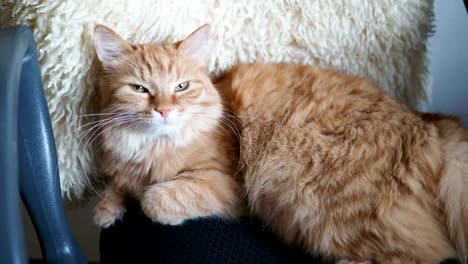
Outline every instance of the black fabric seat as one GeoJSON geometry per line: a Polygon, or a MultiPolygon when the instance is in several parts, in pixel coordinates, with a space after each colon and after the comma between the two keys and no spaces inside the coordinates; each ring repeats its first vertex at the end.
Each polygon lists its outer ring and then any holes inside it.
{"type": "MultiPolygon", "coordinates": [[[[257,264],[264,263],[325,263],[318,258],[307,255],[299,249],[286,246],[257,221],[249,218],[244,218],[239,221],[228,221],[216,218],[210,218],[191,220],[179,226],[168,226],[154,223],[144,215],[138,203],[130,202],[127,206],[128,210],[123,220],[117,222],[113,227],[101,230],[100,245],[101,264],[130,263],[142,264],[149,263],[217,263],[225,264],[234,263],[253,263],[257,264]]],[[[449,259],[441,264],[455,264],[460,262],[454,259],[449,259]]]]}
{"type": "Polygon", "coordinates": [[[239,221],[228,221],[216,218],[199,219],[188,221],[180,226],[169,226],[152,223],[143,213],[137,203],[132,202],[127,206],[128,210],[123,220],[118,222],[113,226],[101,231],[100,245],[101,263],[202,263],[313,263],[321,263],[318,258],[314,258],[303,253],[298,249],[291,248],[285,245],[269,232],[256,220],[244,218],[239,221]]]}

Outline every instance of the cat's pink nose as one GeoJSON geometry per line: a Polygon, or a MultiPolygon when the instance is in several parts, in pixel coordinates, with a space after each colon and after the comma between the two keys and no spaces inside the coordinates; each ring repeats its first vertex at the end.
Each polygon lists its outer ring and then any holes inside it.
{"type": "Polygon", "coordinates": [[[166,119],[168,115],[173,109],[174,108],[165,108],[163,109],[155,109],[156,111],[160,113],[163,118],[166,119]]]}

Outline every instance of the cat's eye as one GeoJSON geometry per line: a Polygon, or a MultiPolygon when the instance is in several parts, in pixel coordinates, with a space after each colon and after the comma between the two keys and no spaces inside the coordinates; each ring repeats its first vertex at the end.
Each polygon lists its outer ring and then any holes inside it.
{"type": "Polygon", "coordinates": [[[175,87],[174,91],[175,90],[177,92],[183,91],[188,89],[189,87],[189,82],[184,82],[179,84],[175,87]]]}
{"type": "Polygon", "coordinates": [[[147,89],[144,87],[140,85],[133,85],[134,91],[138,93],[149,93],[148,89],[147,89]]]}

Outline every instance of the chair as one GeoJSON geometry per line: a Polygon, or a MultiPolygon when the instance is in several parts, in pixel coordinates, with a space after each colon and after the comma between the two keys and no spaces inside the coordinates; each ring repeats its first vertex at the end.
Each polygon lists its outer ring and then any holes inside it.
{"type": "Polygon", "coordinates": [[[25,248],[23,227],[20,210],[20,194],[37,232],[44,258],[47,263],[63,263],[78,264],[87,262],[85,257],[73,236],[66,220],[60,188],[55,144],[36,53],[36,47],[32,33],[25,25],[11,28],[0,29],[0,187],[0,217],[1,221],[0,230],[0,263],[16,263],[20,264],[28,262],[25,248]]]}

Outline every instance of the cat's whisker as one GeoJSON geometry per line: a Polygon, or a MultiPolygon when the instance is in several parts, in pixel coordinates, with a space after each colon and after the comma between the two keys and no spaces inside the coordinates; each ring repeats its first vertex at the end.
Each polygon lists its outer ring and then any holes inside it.
{"type": "MultiPolygon", "coordinates": [[[[100,125],[100,123],[96,124],[95,123],[92,127],[88,128],[84,131],[80,132],[77,136],[75,136],[65,148],[66,151],[77,139],[85,136],[94,129],[100,125]]],[[[79,143],[78,144],[79,146],[79,143]]]]}
{"type": "Polygon", "coordinates": [[[127,116],[123,116],[121,117],[116,117],[103,120],[99,120],[101,121],[95,124],[90,128],[80,133],[74,140],[75,140],[80,137],[82,138],[78,143],[79,146],[80,144],[85,137],[93,130],[100,127],[105,125],[109,123],[124,119],[128,118],[127,116]]]}
{"type": "Polygon", "coordinates": [[[127,114],[116,114],[114,115],[109,117],[103,118],[105,119],[96,120],[91,122],[87,122],[86,124],[80,126],[71,132],[71,134],[72,134],[78,130],[80,130],[85,127],[101,122],[114,118],[118,117],[131,116],[127,114]]]}
{"type": "Polygon", "coordinates": [[[238,124],[234,123],[235,122],[229,119],[230,118],[223,117],[220,119],[224,122],[228,123],[231,128],[234,129],[236,134],[240,136],[241,132],[239,130],[238,124]]]}
{"type": "Polygon", "coordinates": [[[76,153],[76,151],[78,151],[81,149],[86,150],[86,148],[82,148],[81,146],[81,142],[92,132],[93,132],[90,137],[91,138],[99,129],[101,127],[112,122],[115,122],[121,120],[125,120],[129,117],[118,117],[107,120],[104,120],[96,124],[92,127],[82,132],[72,140],[66,148],[67,150],[71,145],[72,143],[79,139],[80,139],[78,143],[77,142],[78,148],[76,149],[75,150],[75,155],[79,155],[76,153]]]}
{"type": "MultiPolygon", "coordinates": [[[[135,120],[129,120],[120,123],[114,124],[110,126],[106,126],[103,130],[93,137],[93,136],[90,137],[83,147],[84,151],[86,151],[93,146],[93,144],[95,141],[97,139],[106,131],[111,129],[117,126],[126,124],[131,122],[135,120]]],[[[96,152],[98,152],[103,146],[104,145],[100,145],[100,146],[93,150],[96,152]]]]}
{"type": "MultiPolygon", "coordinates": [[[[218,119],[208,116],[193,116],[191,117],[199,118],[204,122],[211,122],[210,124],[214,125],[214,126],[219,128],[223,130],[225,133],[231,137],[231,140],[240,140],[240,136],[236,130],[222,120],[218,119]],[[233,133],[228,133],[230,132],[226,130],[226,128],[219,122],[224,123],[224,125],[230,128],[233,133]],[[232,138],[232,136],[234,136],[237,138],[232,138]]],[[[222,134],[221,131],[217,130],[214,131],[217,131],[222,134]]]]}
{"type": "MultiPolygon", "coordinates": [[[[69,144],[65,146],[65,151],[67,151],[71,146],[78,138],[83,137],[83,138],[90,132],[95,128],[99,126],[101,122],[107,121],[110,118],[107,118],[103,120],[98,120],[97,124],[93,125],[92,127],[87,129],[76,136],[71,140],[69,144]]],[[[81,128],[82,127],[80,127],[76,129],[72,131],[72,133],[68,136],[72,136],[74,132],[81,128]]],[[[58,164],[55,169],[56,172],[60,171],[59,170],[58,164]]],[[[76,149],[74,150],[77,151],[78,151],[80,143],[78,143],[78,149],[76,149]]],[[[76,153],[75,151],[75,156],[78,154],[76,153]]],[[[67,135],[66,140],[68,137],[67,135]]],[[[81,143],[81,140],[80,141],[81,143]]]]}
{"type": "MultiPolygon", "coordinates": [[[[224,121],[229,123],[228,127],[230,127],[233,131],[239,143],[239,151],[242,152],[242,148],[241,137],[242,136],[240,131],[238,125],[228,118],[223,118],[224,121]]],[[[245,166],[244,167],[245,164],[244,163],[239,161],[237,164],[237,166],[235,174],[237,174],[243,170],[245,166]]],[[[244,136],[250,137],[250,134],[247,129],[245,132],[244,130],[244,136]]]]}
{"type": "MultiPolygon", "coordinates": [[[[241,138],[240,132],[237,125],[233,123],[233,121],[223,117],[222,119],[221,117],[221,122],[224,122],[226,126],[227,126],[232,130],[234,135],[239,142],[240,142],[241,138]]],[[[197,115],[205,121],[210,118],[215,120],[217,123],[218,121],[217,119],[212,117],[208,111],[203,112],[207,114],[205,115],[197,115]]],[[[245,162],[239,162],[237,172],[238,172],[244,168],[249,165],[248,164],[246,160],[245,162]]],[[[252,140],[251,137],[250,132],[247,130],[243,130],[244,136],[244,140],[252,140]]],[[[239,144],[240,151],[242,151],[242,145],[244,144],[239,144]]],[[[225,131],[228,134],[232,136],[232,134],[225,131]]]]}
{"type": "Polygon", "coordinates": [[[92,192],[97,196],[102,199],[107,199],[101,195],[94,187],[91,182],[87,181],[86,180],[85,185],[89,190],[90,188],[92,192]]]}
{"type": "MultiPolygon", "coordinates": [[[[106,127],[100,132],[95,136],[96,132],[100,130],[99,129],[94,132],[93,135],[91,135],[87,142],[84,145],[84,150],[87,151],[88,147],[90,147],[93,142],[101,135],[107,130],[114,127],[121,125],[127,124],[133,122],[135,122],[135,119],[128,119],[126,120],[114,120],[115,124],[113,124],[109,127],[106,127]],[[94,136],[94,139],[93,137],[94,136]]],[[[108,122],[106,125],[109,124],[108,122]]]]}
{"type": "MultiPolygon", "coordinates": [[[[127,126],[126,129],[130,129],[134,127],[142,124],[145,123],[140,120],[134,121],[136,120],[130,120],[130,121],[119,123],[121,124],[116,124],[112,126],[108,127],[107,127],[101,132],[97,135],[96,136],[93,140],[89,145],[88,147],[91,147],[94,141],[103,133],[107,130],[111,129],[119,125],[124,125],[129,123],[132,121],[136,122],[135,123],[130,125],[131,126],[127,126]]],[[[101,150],[103,146],[102,144],[93,151],[95,151],[97,152],[101,150]]]]}
{"type": "MultiPolygon", "coordinates": [[[[258,119],[258,117],[252,116],[245,116],[239,115],[233,111],[226,108],[223,108],[223,113],[228,116],[231,117],[235,118],[250,119],[258,119]]],[[[213,110],[218,110],[217,108],[211,107],[207,107],[202,110],[210,111],[213,110]]]]}
{"type": "MultiPolygon", "coordinates": [[[[236,125],[233,121],[228,118],[224,117],[219,118],[219,121],[217,118],[213,118],[208,112],[202,112],[207,114],[203,115],[197,115],[203,118],[209,118],[214,119],[218,121],[223,123],[231,129],[232,131],[238,138],[239,140],[240,132],[238,129],[238,125],[236,125]]],[[[198,116],[196,115],[191,115],[194,116],[198,116]]]]}
{"type": "Polygon", "coordinates": [[[231,130],[236,137],[237,140],[240,141],[240,132],[236,126],[233,124],[229,122],[231,121],[221,119],[220,122],[221,122],[231,130]]]}
{"type": "Polygon", "coordinates": [[[111,112],[109,113],[100,113],[86,114],[76,116],[78,117],[86,117],[103,116],[114,115],[117,113],[113,112],[113,113],[111,112]]]}
{"type": "MultiPolygon", "coordinates": [[[[102,119],[94,120],[95,121],[86,122],[80,126],[79,126],[70,133],[72,134],[78,130],[96,123],[111,119],[112,118],[126,116],[129,114],[121,113],[115,113],[111,116],[108,116],[102,119]]],[[[93,118],[92,116],[91,118],[93,118]]]]}
{"type": "MultiPolygon", "coordinates": [[[[258,119],[253,117],[245,118],[235,115],[232,115],[228,113],[224,112],[222,118],[225,119],[232,119],[236,120],[242,124],[243,123],[247,120],[252,119],[250,120],[255,120],[258,119]]],[[[217,115],[219,112],[212,110],[208,109],[204,109],[204,111],[201,111],[201,114],[212,115],[217,115]]],[[[228,120],[231,121],[232,123],[232,120],[228,120]]]]}

